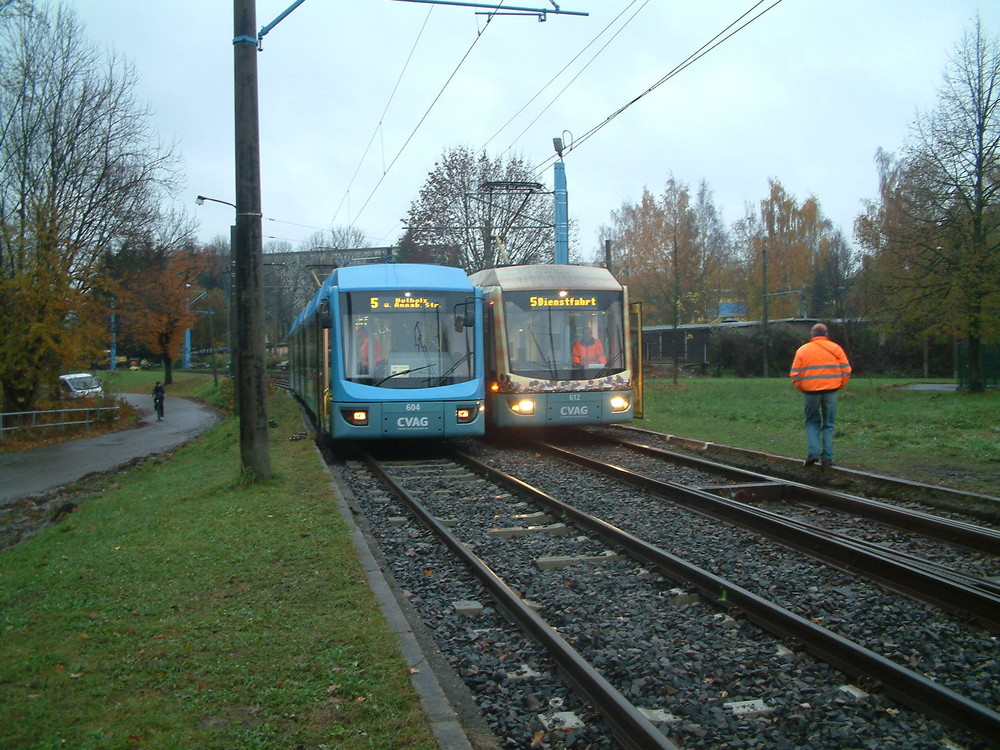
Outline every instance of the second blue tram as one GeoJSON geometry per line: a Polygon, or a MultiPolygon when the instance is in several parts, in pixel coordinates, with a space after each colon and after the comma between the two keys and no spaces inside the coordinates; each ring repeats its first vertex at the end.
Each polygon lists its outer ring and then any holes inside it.
{"type": "Polygon", "coordinates": [[[484,291],[486,339],[487,415],[491,427],[537,427],[631,422],[633,418],[633,388],[627,290],[604,268],[560,264],[499,267],[476,272],[469,278],[484,291]]]}
{"type": "Polygon", "coordinates": [[[484,434],[484,402],[482,294],[460,269],[420,264],[374,264],[335,269],[296,320],[290,332],[290,385],[314,416],[321,430],[336,439],[458,437],[484,434]]]}

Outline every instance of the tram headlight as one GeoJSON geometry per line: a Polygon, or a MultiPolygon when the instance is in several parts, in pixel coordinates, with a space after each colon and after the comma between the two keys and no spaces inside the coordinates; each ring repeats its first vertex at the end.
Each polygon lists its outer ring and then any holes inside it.
{"type": "Polygon", "coordinates": [[[349,424],[356,426],[366,426],[368,423],[368,419],[369,415],[367,410],[362,409],[350,410],[346,409],[342,411],[342,415],[349,424]]]}
{"type": "Polygon", "coordinates": [[[509,407],[512,412],[522,415],[533,415],[535,410],[535,403],[533,399],[526,398],[515,401],[509,402],[509,407]]]}
{"type": "Polygon", "coordinates": [[[612,412],[621,412],[626,411],[629,407],[629,401],[625,396],[617,395],[610,398],[610,404],[612,412]]]}
{"type": "Polygon", "coordinates": [[[459,424],[467,424],[473,422],[476,418],[479,408],[476,406],[467,407],[460,407],[456,409],[456,419],[459,424]]]}

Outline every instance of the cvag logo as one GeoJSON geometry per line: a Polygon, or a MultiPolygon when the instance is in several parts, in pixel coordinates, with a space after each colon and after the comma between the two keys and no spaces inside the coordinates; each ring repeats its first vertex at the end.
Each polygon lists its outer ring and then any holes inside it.
{"type": "Polygon", "coordinates": [[[423,428],[427,428],[429,425],[429,418],[425,416],[403,416],[396,418],[397,426],[402,429],[423,428]]]}
{"type": "Polygon", "coordinates": [[[578,406],[564,406],[560,408],[560,415],[565,417],[574,416],[589,416],[589,407],[577,405],[578,406]]]}

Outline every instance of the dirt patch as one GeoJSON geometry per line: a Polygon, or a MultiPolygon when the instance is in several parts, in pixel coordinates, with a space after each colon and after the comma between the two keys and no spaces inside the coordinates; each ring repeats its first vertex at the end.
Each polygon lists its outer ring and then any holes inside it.
{"type": "Polygon", "coordinates": [[[79,503],[94,493],[86,493],[86,498],[82,492],[60,489],[21,499],[0,509],[0,552],[31,537],[39,530],[49,525],[55,524],[77,510],[79,503]]]}
{"type": "Polygon", "coordinates": [[[120,473],[146,461],[160,461],[172,455],[168,453],[138,458],[109,472],[92,474],[81,480],[65,486],[19,499],[0,506],[0,552],[12,547],[29,538],[45,527],[59,523],[73,514],[85,501],[106,491],[121,488],[116,478],[120,473]]]}

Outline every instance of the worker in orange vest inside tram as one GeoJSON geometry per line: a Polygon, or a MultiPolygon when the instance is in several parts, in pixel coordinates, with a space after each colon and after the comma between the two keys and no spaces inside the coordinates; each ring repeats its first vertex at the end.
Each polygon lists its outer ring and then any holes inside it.
{"type": "Polygon", "coordinates": [[[360,371],[363,375],[374,371],[379,365],[385,362],[385,358],[380,343],[376,340],[372,341],[366,329],[365,330],[360,333],[360,344],[359,359],[360,371]]]}
{"type": "Polygon", "coordinates": [[[572,346],[572,361],[574,366],[603,365],[607,363],[607,359],[603,345],[600,340],[595,338],[589,326],[584,328],[582,336],[572,346]]]}

